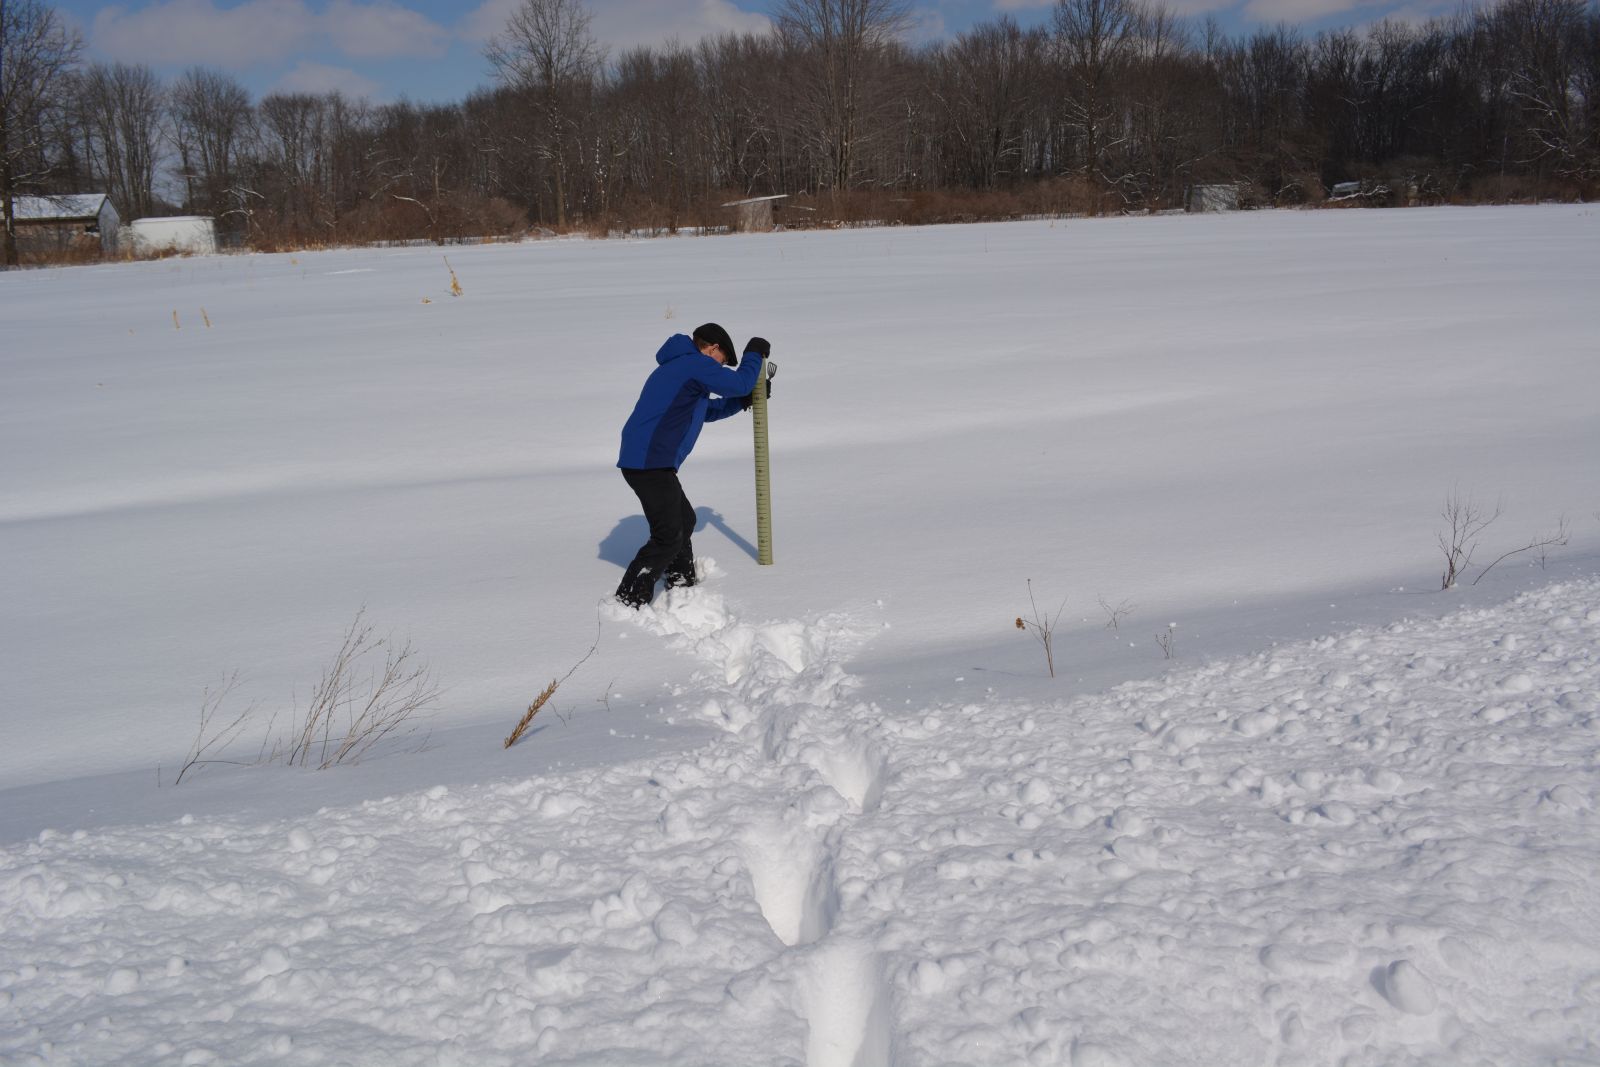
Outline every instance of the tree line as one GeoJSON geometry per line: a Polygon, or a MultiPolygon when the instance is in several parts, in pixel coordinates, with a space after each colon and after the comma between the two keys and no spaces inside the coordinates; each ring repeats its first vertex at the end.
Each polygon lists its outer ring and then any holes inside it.
{"type": "Polygon", "coordinates": [[[223,233],[262,249],[402,238],[448,239],[524,229],[673,229],[722,221],[718,205],[735,198],[789,193],[794,220],[971,218],[1035,213],[1158,210],[1179,206],[1192,185],[1230,183],[1259,205],[1317,202],[1337,183],[1355,181],[1437,201],[1592,196],[1600,179],[1600,8],[1594,0],[1506,0],[1420,25],[1396,21],[1309,35],[1285,23],[1229,36],[1213,21],[1182,20],[1156,0],[1056,0],[1046,24],[1028,29],[1004,15],[920,48],[904,43],[910,15],[904,0],[782,0],[770,31],[605,53],[581,0],[525,0],[485,50],[494,79],[456,104],[374,103],[337,94],[271,93],[256,101],[231,74],[198,67],[167,83],[144,65],[82,61],[82,43],[43,0],[0,0],[0,193],[8,229],[15,193],[106,191],[125,218],[175,211],[215,216],[223,233]]]}

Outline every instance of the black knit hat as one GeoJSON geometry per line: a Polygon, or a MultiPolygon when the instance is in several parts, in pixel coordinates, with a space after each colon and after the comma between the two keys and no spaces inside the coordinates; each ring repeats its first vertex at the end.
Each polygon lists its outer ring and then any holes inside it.
{"type": "Polygon", "coordinates": [[[717,344],[727,357],[725,365],[729,367],[736,367],[739,359],[739,353],[727,331],[721,326],[713,322],[704,324],[695,329],[692,336],[695,341],[702,344],[717,344]]]}

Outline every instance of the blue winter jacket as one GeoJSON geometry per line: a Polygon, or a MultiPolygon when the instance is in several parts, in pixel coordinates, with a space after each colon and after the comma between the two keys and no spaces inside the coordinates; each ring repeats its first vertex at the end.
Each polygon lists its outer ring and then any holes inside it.
{"type": "Polygon", "coordinates": [[[676,334],[669,338],[656,353],[658,367],[649,375],[634,409],[622,431],[620,456],[617,467],[631,469],[679,468],[693,449],[703,423],[735,415],[743,409],[742,398],[750,395],[760,378],[763,361],[758,353],[745,353],[735,370],[700,352],[690,335],[676,334]]]}

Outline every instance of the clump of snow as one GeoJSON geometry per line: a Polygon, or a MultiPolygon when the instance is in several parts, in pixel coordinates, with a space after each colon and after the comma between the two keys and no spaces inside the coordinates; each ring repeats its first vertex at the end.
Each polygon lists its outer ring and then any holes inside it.
{"type": "Polygon", "coordinates": [[[1408,958],[1392,962],[1384,971],[1382,977],[1382,990],[1385,997],[1394,1007],[1405,1013],[1417,1015],[1426,1015],[1436,1011],[1440,1001],[1432,983],[1408,958]]]}

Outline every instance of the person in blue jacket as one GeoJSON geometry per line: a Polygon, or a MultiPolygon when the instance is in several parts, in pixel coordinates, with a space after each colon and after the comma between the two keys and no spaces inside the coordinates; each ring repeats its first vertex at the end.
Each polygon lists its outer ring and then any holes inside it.
{"type": "Polygon", "coordinates": [[[643,507],[651,536],[626,569],[615,596],[624,603],[637,609],[653,599],[656,579],[664,576],[667,587],[695,584],[696,578],[691,538],[697,517],[678,480],[678,471],[693,448],[704,422],[724,419],[748,408],[771,345],[757,336],[745,346],[743,365],[726,330],[714,322],[697,327],[692,336],[680,334],[670,337],[656,353],[657,367],[648,377],[637,402],[622,431],[618,467],[643,507]]]}

